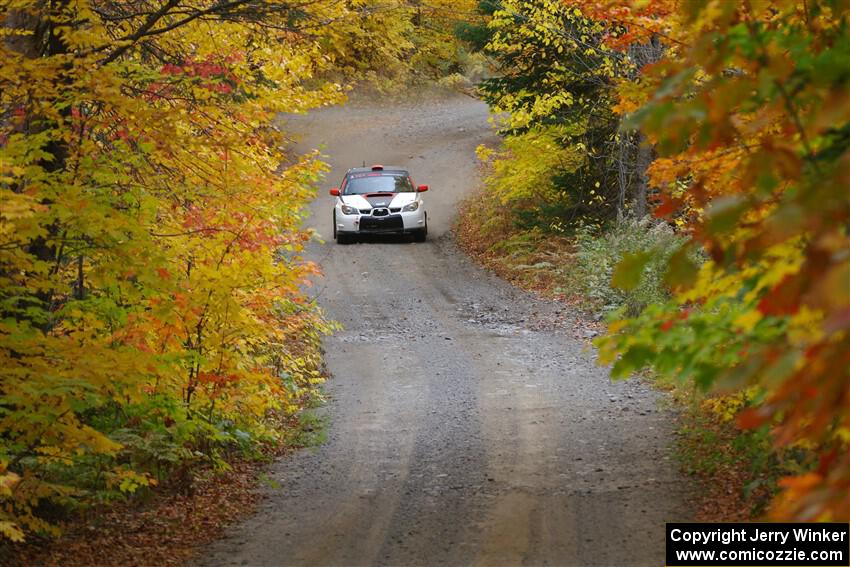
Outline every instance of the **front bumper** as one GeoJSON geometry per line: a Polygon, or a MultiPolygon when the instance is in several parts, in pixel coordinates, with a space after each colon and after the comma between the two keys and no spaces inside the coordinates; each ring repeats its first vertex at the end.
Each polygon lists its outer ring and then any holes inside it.
{"type": "Polygon", "coordinates": [[[385,216],[359,215],[344,215],[337,211],[336,220],[337,233],[368,234],[409,233],[425,229],[425,212],[421,207],[418,211],[394,213],[385,216]]]}

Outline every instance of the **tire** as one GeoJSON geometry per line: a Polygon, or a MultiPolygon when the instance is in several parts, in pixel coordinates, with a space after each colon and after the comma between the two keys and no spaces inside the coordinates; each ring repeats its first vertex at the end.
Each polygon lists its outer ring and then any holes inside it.
{"type": "Polygon", "coordinates": [[[334,210],[333,217],[333,237],[337,244],[344,245],[350,244],[356,240],[356,235],[341,233],[337,232],[336,213],[334,210]]]}
{"type": "Polygon", "coordinates": [[[428,230],[427,226],[427,215],[425,221],[425,227],[422,229],[417,231],[413,234],[413,238],[415,242],[421,243],[426,241],[427,237],[428,230]]]}

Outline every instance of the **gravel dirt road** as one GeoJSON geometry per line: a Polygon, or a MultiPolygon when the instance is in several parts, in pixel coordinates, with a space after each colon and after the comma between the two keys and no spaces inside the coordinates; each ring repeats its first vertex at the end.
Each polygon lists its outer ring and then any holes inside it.
{"type": "Polygon", "coordinates": [[[281,486],[268,489],[257,514],[232,528],[225,539],[208,549],[201,565],[283,566],[436,565],[664,565],[664,522],[688,520],[687,487],[671,455],[672,417],[658,405],[658,394],[638,382],[612,383],[584,342],[573,337],[571,315],[560,306],[517,290],[478,267],[456,249],[448,231],[460,201],[478,182],[474,153],[477,144],[494,140],[483,103],[461,95],[391,106],[362,103],[324,110],[290,122],[304,134],[304,150],[323,143],[332,169],[314,205],[314,225],[330,242],[312,246],[309,254],[323,265],[326,276],[315,291],[328,314],[346,327],[326,342],[327,364],[334,378],[327,384],[327,443],[276,462],[269,474],[281,486]],[[330,241],[332,201],[326,190],[338,183],[346,169],[364,162],[408,166],[416,183],[428,183],[429,241],[423,244],[384,238],[344,247],[330,241]]]}

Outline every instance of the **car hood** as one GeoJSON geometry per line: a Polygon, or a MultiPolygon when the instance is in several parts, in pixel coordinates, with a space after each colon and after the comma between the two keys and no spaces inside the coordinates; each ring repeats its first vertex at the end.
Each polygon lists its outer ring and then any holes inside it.
{"type": "Polygon", "coordinates": [[[378,207],[401,207],[417,199],[417,193],[410,192],[401,193],[369,196],[359,195],[345,195],[341,197],[344,204],[360,209],[378,207]]]}

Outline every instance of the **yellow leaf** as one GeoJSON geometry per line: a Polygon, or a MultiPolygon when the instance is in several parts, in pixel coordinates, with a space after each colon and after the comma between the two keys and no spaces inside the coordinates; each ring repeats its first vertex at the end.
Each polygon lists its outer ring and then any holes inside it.
{"type": "Polygon", "coordinates": [[[740,329],[746,332],[750,332],[763,317],[760,311],[754,309],[739,316],[734,320],[734,324],[740,329]]]}

